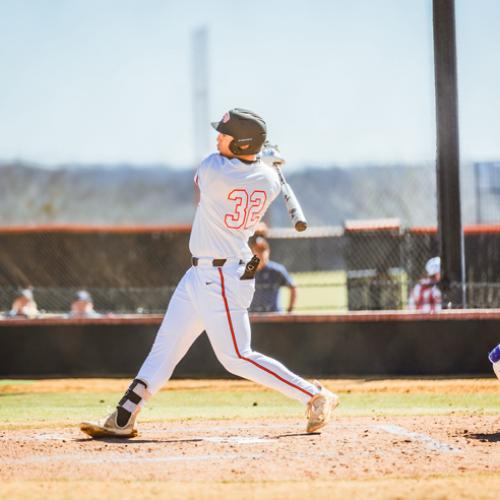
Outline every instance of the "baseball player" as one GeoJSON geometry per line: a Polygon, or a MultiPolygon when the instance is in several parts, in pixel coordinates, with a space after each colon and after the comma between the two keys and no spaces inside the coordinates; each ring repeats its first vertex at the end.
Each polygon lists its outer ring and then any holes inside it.
{"type": "Polygon", "coordinates": [[[264,213],[280,191],[280,182],[275,170],[261,162],[258,155],[266,139],[266,124],[260,116],[248,110],[235,108],[226,113],[220,121],[211,124],[219,133],[217,137],[218,152],[207,157],[198,168],[194,181],[200,196],[192,228],[189,245],[192,256],[192,266],[182,278],[171,299],[151,350],[135,378],[113,412],[101,422],[83,422],[80,427],[83,432],[93,437],[116,436],[127,438],[137,435],[136,418],[146,401],[159,390],[171,376],[174,368],[204,329],[218,359],[229,372],[277,390],[289,397],[298,400],[307,407],[307,432],[316,432],[329,421],[332,410],[338,405],[338,397],[316,382],[311,383],[288,370],[283,364],[251,349],[251,333],[248,311],[255,289],[254,277],[259,259],[252,255],[247,243],[264,213]]]}
{"type": "Polygon", "coordinates": [[[428,277],[421,279],[414,287],[409,297],[408,306],[409,310],[418,310],[424,312],[437,312],[442,310],[442,295],[438,285],[441,278],[440,270],[441,262],[440,257],[433,257],[426,262],[425,269],[428,277]]]}

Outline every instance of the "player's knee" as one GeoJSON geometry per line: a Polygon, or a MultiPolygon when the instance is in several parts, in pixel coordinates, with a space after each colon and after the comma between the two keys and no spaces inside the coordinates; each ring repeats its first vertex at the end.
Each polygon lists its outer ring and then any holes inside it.
{"type": "Polygon", "coordinates": [[[219,360],[226,370],[236,375],[240,375],[245,366],[248,362],[243,359],[236,354],[232,355],[233,354],[222,354],[217,356],[219,360]]]}
{"type": "Polygon", "coordinates": [[[251,365],[254,352],[250,350],[247,350],[239,353],[218,355],[219,360],[226,370],[235,375],[242,376],[247,372],[250,363],[251,365]]]}

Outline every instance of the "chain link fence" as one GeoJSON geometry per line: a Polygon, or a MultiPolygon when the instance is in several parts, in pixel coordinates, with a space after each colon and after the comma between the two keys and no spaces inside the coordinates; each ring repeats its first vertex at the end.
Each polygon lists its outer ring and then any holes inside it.
{"type": "MultiPolygon", "coordinates": [[[[303,234],[290,229],[284,204],[277,200],[269,210],[271,259],[285,266],[292,277],[297,291],[296,312],[313,312],[406,309],[410,291],[424,277],[426,260],[439,254],[436,227],[436,191],[434,165],[416,167],[368,167],[330,170],[312,169],[287,176],[302,201],[312,226],[303,234]]],[[[160,313],[164,311],[179,279],[191,264],[188,249],[189,227],[142,226],[137,221],[134,227],[112,226],[38,226],[0,229],[0,311],[8,311],[19,288],[32,287],[39,309],[52,313],[67,313],[77,290],[85,289],[92,295],[97,311],[118,313],[160,313]]],[[[468,308],[498,307],[500,303],[500,229],[495,224],[500,223],[500,162],[462,165],[462,218],[465,225],[466,292],[468,308]]],[[[285,286],[279,291],[282,310],[289,304],[290,290],[285,286]]]]}
{"type": "MultiPolygon", "coordinates": [[[[76,229],[72,228],[11,230],[0,231],[0,310],[8,311],[18,289],[31,286],[39,309],[49,313],[67,313],[77,290],[86,289],[92,296],[97,311],[117,313],[160,313],[164,311],[176,285],[190,264],[188,249],[189,228],[128,228],[76,229]]],[[[426,260],[439,254],[436,227],[404,228],[396,218],[367,221],[346,221],[343,227],[315,228],[300,234],[288,229],[271,229],[268,235],[271,251],[271,259],[284,265],[293,278],[297,291],[296,312],[382,310],[406,309],[411,288],[423,277],[426,260]]],[[[465,244],[468,308],[500,308],[500,226],[471,226],[465,228],[465,244]]],[[[287,308],[289,290],[285,287],[280,291],[282,308],[287,308]]]]}
{"type": "Polygon", "coordinates": [[[49,312],[68,312],[77,291],[84,289],[91,294],[97,310],[116,313],[159,312],[164,310],[177,283],[190,262],[189,256],[186,252],[190,228],[135,228],[131,230],[124,228],[83,229],[82,228],[49,228],[0,231],[0,310],[8,310],[16,293],[22,288],[32,287],[39,309],[49,312]]]}

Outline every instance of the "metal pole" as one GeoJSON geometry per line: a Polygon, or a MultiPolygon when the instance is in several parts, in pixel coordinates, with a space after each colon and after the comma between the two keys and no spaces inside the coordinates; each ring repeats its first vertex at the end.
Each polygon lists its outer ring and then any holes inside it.
{"type": "Polygon", "coordinates": [[[482,220],[481,207],[481,201],[480,196],[481,188],[480,184],[481,180],[481,164],[475,162],[474,167],[475,193],[476,217],[476,224],[481,224],[482,220]]]}
{"type": "Polygon", "coordinates": [[[192,56],[191,60],[192,68],[193,112],[194,147],[193,150],[196,156],[194,160],[196,166],[209,152],[210,125],[209,120],[209,72],[208,49],[208,29],[205,25],[193,31],[192,38],[192,56]]]}
{"type": "Polygon", "coordinates": [[[443,293],[444,304],[449,304],[455,308],[466,307],[464,275],[464,256],[463,233],[461,221],[461,205],[460,201],[458,101],[456,59],[454,0],[433,0],[433,18],[436,112],[437,140],[436,172],[437,178],[438,220],[438,235],[440,247],[442,278],[441,284],[443,293]]]}

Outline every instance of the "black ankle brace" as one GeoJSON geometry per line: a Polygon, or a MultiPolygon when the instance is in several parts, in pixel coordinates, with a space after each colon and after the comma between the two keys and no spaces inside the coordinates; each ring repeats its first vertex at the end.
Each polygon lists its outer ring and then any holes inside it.
{"type": "Polygon", "coordinates": [[[146,383],[138,379],[134,379],[126,392],[118,404],[117,409],[117,422],[118,426],[122,427],[126,426],[132,414],[134,413],[138,406],[144,398],[147,387],[146,383]]]}
{"type": "Polygon", "coordinates": [[[123,407],[117,406],[117,416],[116,421],[118,426],[121,427],[125,427],[127,424],[131,416],[131,412],[127,411],[123,407]]]}

